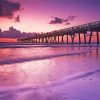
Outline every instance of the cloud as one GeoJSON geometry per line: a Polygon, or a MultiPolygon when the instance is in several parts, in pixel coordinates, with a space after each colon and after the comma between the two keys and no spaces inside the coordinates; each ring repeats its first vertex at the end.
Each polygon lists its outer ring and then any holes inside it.
{"type": "Polygon", "coordinates": [[[17,17],[15,17],[15,22],[20,22],[20,15],[17,15],[17,17]]]}
{"type": "Polygon", "coordinates": [[[6,30],[2,31],[1,29],[0,38],[23,38],[32,37],[37,34],[39,33],[34,32],[28,32],[30,33],[24,32],[22,32],[13,27],[9,27],[9,30],[6,30]]]}
{"type": "Polygon", "coordinates": [[[63,23],[63,19],[62,18],[54,17],[52,18],[54,19],[50,21],[49,24],[62,24],[63,23]]]}
{"type": "Polygon", "coordinates": [[[70,21],[72,21],[78,16],[69,16],[66,18],[53,17],[53,19],[48,23],[51,24],[61,24],[70,25],[70,21]]]}
{"type": "Polygon", "coordinates": [[[19,4],[21,3],[16,2],[12,2],[8,0],[0,0],[0,17],[8,17],[6,18],[12,19],[14,15],[15,12],[19,10],[20,10],[21,5],[19,4]]]}

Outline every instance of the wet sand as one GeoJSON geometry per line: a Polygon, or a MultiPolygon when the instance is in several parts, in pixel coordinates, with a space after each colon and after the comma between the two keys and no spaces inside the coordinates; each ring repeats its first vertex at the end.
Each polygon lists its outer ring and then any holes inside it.
{"type": "Polygon", "coordinates": [[[71,46],[67,47],[66,45],[61,47],[60,45],[55,47],[54,46],[48,47],[49,46],[44,47],[40,46],[33,46],[26,48],[18,48],[18,46],[14,48],[0,48],[0,58],[0,100],[100,100],[100,48],[99,46],[85,47],[81,46],[77,47],[77,46],[73,47],[71,46]]]}

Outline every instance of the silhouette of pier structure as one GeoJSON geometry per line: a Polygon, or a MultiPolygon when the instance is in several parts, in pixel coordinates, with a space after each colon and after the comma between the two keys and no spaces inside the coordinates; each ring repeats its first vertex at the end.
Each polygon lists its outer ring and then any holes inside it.
{"type": "Polygon", "coordinates": [[[63,29],[57,30],[54,31],[41,34],[34,34],[34,36],[25,38],[21,38],[17,39],[18,42],[31,43],[62,43],[71,44],[69,43],[73,44],[77,44],[75,43],[79,44],[89,44],[93,43],[93,36],[95,36],[95,41],[96,39],[95,43],[98,44],[100,44],[100,21],[96,21],[94,22],[88,23],[76,26],[63,29]],[[76,40],[78,41],[76,42],[75,42],[75,38],[78,38],[76,40]],[[70,37],[70,41],[69,39],[70,37]]]}

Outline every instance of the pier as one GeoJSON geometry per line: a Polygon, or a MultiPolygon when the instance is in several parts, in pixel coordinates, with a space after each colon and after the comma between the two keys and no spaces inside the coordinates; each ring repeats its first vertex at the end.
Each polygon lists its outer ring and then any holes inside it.
{"type": "Polygon", "coordinates": [[[98,44],[100,44],[100,21],[96,21],[94,22],[88,23],[76,26],[63,29],[53,31],[44,33],[42,34],[34,34],[34,36],[25,38],[21,38],[17,39],[17,42],[26,43],[59,43],[74,44],[89,44],[93,43],[93,36],[95,36],[95,41],[96,39],[95,43],[98,44]]]}

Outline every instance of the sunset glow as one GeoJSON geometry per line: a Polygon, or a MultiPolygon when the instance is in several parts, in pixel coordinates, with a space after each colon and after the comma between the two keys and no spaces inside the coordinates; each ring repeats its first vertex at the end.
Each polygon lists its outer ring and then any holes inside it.
{"type": "Polygon", "coordinates": [[[0,42],[17,42],[17,39],[5,38],[0,38],[0,42]]]}
{"type": "Polygon", "coordinates": [[[0,28],[4,30],[6,30],[10,27],[12,26],[21,31],[22,32],[46,32],[55,30],[68,27],[74,26],[76,25],[85,23],[93,21],[99,20],[100,16],[99,14],[98,16],[100,9],[99,4],[100,2],[97,0],[73,0],[40,0],[8,0],[12,2],[18,2],[21,6],[19,11],[14,12],[14,16],[12,17],[17,17],[15,16],[20,15],[20,22],[15,22],[14,19],[9,19],[5,17],[1,16],[0,19],[0,28]],[[70,21],[70,25],[59,24],[53,25],[48,23],[53,19],[53,17],[63,18],[67,18],[69,16],[77,16],[74,20],[70,21]]]}

